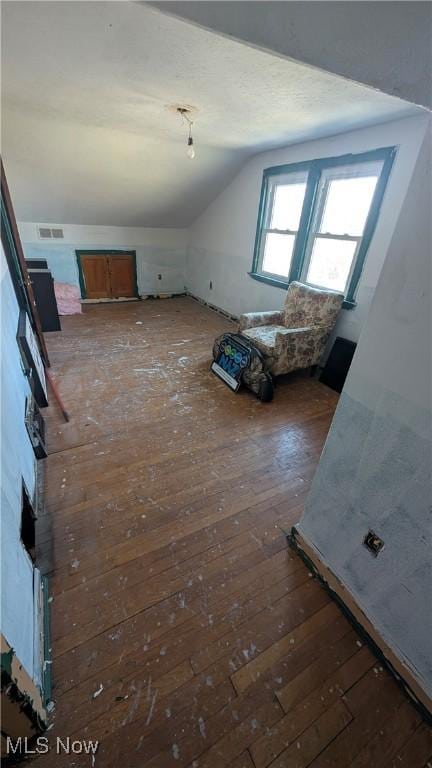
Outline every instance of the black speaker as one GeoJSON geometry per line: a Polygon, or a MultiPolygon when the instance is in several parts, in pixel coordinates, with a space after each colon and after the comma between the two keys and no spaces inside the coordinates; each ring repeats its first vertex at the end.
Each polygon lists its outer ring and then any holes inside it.
{"type": "Polygon", "coordinates": [[[324,368],[320,376],[319,380],[323,383],[339,393],[342,391],[356,347],[356,343],[338,336],[335,341],[324,368]]]}

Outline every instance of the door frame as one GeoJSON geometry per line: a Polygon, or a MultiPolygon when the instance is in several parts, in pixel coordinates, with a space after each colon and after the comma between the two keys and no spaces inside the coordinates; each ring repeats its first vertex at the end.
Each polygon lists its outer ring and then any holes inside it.
{"type": "MultiPolygon", "coordinates": [[[[82,299],[87,299],[81,259],[81,256],[106,256],[125,255],[132,256],[133,260],[134,280],[134,297],[139,298],[137,278],[137,273],[136,250],[122,250],[118,249],[114,250],[108,249],[88,249],[84,250],[80,249],[75,251],[77,261],[78,269],[80,290],[82,299]]],[[[100,301],[120,301],[120,299],[105,298],[107,299],[100,299],[100,301]]]]}
{"type": "Polygon", "coordinates": [[[2,160],[0,159],[1,195],[1,239],[9,271],[19,308],[26,310],[33,330],[37,338],[40,351],[45,367],[50,367],[50,362],[30,278],[28,272],[13,206],[2,160]]]}

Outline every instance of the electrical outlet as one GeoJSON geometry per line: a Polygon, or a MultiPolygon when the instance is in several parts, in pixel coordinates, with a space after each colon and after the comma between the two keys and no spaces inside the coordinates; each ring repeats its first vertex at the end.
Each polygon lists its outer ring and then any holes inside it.
{"type": "Polygon", "coordinates": [[[210,281],[209,284],[209,289],[212,290],[213,286],[212,281],[210,281]]]}
{"type": "Polygon", "coordinates": [[[371,530],[369,530],[364,539],[363,543],[370,552],[375,556],[377,556],[384,546],[384,541],[371,530]]]}

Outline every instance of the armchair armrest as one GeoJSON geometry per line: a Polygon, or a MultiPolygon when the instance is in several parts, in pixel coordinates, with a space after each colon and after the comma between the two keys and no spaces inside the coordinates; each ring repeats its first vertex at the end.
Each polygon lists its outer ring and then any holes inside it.
{"type": "Polygon", "coordinates": [[[284,372],[297,369],[306,368],[310,366],[318,364],[324,351],[326,342],[329,335],[328,330],[317,327],[307,326],[302,328],[288,328],[277,332],[275,339],[275,352],[280,361],[284,361],[284,372]]]}
{"type": "Polygon", "coordinates": [[[284,314],[283,310],[277,311],[255,312],[242,314],[239,319],[239,331],[245,330],[254,327],[270,325],[283,325],[284,318],[284,314]]]}
{"type": "Polygon", "coordinates": [[[277,337],[286,338],[284,337],[290,336],[293,338],[303,338],[307,335],[310,335],[318,332],[322,333],[322,329],[317,328],[312,326],[305,326],[298,328],[288,328],[280,329],[277,334],[277,337]]]}

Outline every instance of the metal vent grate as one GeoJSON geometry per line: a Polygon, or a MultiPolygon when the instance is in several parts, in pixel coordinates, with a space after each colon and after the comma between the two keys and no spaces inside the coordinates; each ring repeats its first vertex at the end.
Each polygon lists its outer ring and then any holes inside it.
{"type": "Polygon", "coordinates": [[[63,239],[64,237],[63,229],[58,227],[54,227],[40,226],[38,224],[37,230],[39,239],[63,239]]]}

